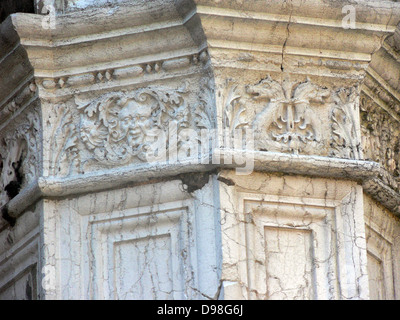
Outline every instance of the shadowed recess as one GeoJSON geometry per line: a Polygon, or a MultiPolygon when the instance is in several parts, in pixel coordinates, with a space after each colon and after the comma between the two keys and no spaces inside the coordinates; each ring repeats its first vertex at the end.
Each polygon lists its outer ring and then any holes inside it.
{"type": "Polygon", "coordinates": [[[19,12],[28,13],[34,13],[34,0],[0,0],[0,23],[2,22],[11,14],[19,12]]]}

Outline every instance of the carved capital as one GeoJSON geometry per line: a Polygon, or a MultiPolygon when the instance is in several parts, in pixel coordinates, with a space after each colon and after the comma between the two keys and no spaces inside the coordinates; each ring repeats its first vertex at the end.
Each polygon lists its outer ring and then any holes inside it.
{"type": "Polygon", "coordinates": [[[305,155],[317,155],[350,159],[361,159],[362,155],[360,146],[361,140],[358,117],[359,107],[359,91],[357,87],[341,87],[319,85],[315,80],[306,79],[302,80],[292,80],[288,77],[282,81],[274,80],[270,75],[255,84],[243,85],[228,81],[224,90],[224,98],[220,100],[222,104],[222,127],[226,130],[233,131],[242,128],[252,129],[254,133],[254,145],[256,150],[271,152],[278,152],[305,155]]]}
{"type": "Polygon", "coordinates": [[[155,152],[154,148],[161,143],[166,152],[177,152],[184,147],[187,132],[180,134],[185,130],[198,131],[202,129],[211,129],[214,124],[211,105],[212,101],[212,90],[206,83],[198,94],[189,90],[188,83],[184,84],[176,89],[170,89],[162,86],[150,87],[106,93],[94,99],[82,96],[54,106],[47,116],[46,135],[50,137],[48,149],[48,176],[66,176],[72,174],[80,174],[90,171],[137,164],[138,165],[148,163],[150,158],[155,152]]]}

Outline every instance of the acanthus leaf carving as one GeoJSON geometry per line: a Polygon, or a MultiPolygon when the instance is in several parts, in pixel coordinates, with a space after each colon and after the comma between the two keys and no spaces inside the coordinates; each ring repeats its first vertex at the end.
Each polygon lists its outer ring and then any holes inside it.
{"type": "Polygon", "coordinates": [[[241,100],[241,95],[237,93],[237,85],[230,84],[224,103],[223,118],[223,125],[224,129],[228,129],[231,134],[235,130],[246,127],[248,123],[244,118],[244,114],[246,110],[244,105],[241,100]]]}
{"type": "Polygon", "coordinates": [[[190,92],[187,88],[188,82],[175,89],[166,88],[161,86],[140,88],[133,91],[122,91],[106,93],[94,99],[82,95],[54,107],[48,117],[48,134],[51,138],[48,152],[49,168],[48,174],[55,176],[67,176],[73,174],[80,174],[90,171],[153,161],[155,154],[166,147],[169,153],[178,152],[183,146],[192,129],[199,130],[203,128],[209,128],[213,126],[213,112],[210,106],[212,86],[204,83],[195,103],[190,102],[190,92]],[[177,139],[177,143],[169,143],[170,138],[177,139]]]}
{"type": "MultiPolygon", "coordinates": [[[[79,169],[79,158],[78,153],[79,153],[76,124],[74,124],[73,117],[71,110],[64,102],[63,104],[55,105],[52,110],[51,119],[52,123],[51,126],[50,159],[50,175],[64,175],[71,170],[72,165],[79,169]]],[[[49,127],[50,123],[48,123],[49,127]]]]}
{"type": "Polygon", "coordinates": [[[208,81],[202,81],[202,87],[203,89],[199,97],[199,98],[194,107],[194,124],[197,129],[211,129],[215,127],[214,115],[212,107],[216,105],[210,102],[215,102],[214,92],[213,85],[208,81]]]}
{"type": "Polygon", "coordinates": [[[356,120],[359,110],[359,95],[358,88],[354,88],[346,89],[342,88],[337,90],[333,96],[335,105],[332,109],[331,116],[332,140],[331,144],[332,150],[332,155],[349,159],[362,159],[361,146],[361,140],[357,131],[356,127],[358,123],[356,120]]]}

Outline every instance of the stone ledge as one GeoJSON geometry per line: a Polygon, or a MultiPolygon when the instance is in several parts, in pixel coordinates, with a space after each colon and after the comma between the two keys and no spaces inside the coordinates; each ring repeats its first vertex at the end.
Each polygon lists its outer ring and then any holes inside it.
{"type": "MultiPolygon", "coordinates": [[[[300,175],[323,178],[333,178],[357,181],[363,185],[365,191],[389,209],[393,210],[395,214],[400,215],[400,193],[389,187],[387,183],[382,182],[391,175],[378,163],[369,161],[340,159],[315,156],[305,156],[263,152],[252,152],[250,157],[249,152],[227,151],[216,151],[214,155],[214,163],[219,160],[222,164],[194,164],[189,161],[176,164],[146,164],[139,166],[132,166],[121,169],[115,169],[78,176],[78,175],[63,178],[41,177],[22,190],[18,195],[2,208],[6,210],[10,217],[17,218],[26,208],[42,198],[60,198],[108,190],[122,187],[133,184],[162,180],[170,180],[182,174],[195,172],[202,173],[225,169],[236,169],[242,167],[234,162],[230,164],[223,164],[223,159],[229,158],[254,159],[255,171],[260,172],[300,175]]],[[[207,157],[202,160],[207,162],[207,157]]]]}

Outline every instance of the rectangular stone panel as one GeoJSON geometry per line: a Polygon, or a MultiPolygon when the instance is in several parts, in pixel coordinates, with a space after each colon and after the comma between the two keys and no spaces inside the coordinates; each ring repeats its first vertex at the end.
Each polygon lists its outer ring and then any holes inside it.
{"type": "Polygon", "coordinates": [[[364,208],[368,266],[369,294],[371,300],[398,300],[400,297],[399,293],[400,275],[400,258],[399,254],[400,242],[400,220],[385,208],[370,197],[364,194],[364,208]]]}
{"type": "Polygon", "coordinates": [[[370,295],[370,299],[375,300],[381,300],[385,298],[384,275],[382,260],[377,257],[369,252],[368,253],[367,257],[368,259],[368,273],[369,279],[370,295]]]}
{"type": "Polygon", "coordinates": [[[362,206],[361,187],[345,182],[320,179],[302,180],[302,177],[269,175],[253,172],[251,183],[231,172],[226,172],[224,177],[234,181],[234,185],[224,186],[221,195],[224,212],[221,219],[224,223],[222,229],[224,261],[223,269],[225,299],[278,300],[314,300],[363,299],[368,298],[367,258],[365,247],[365,233],[362,206]]]}
{"type": "Polygon", "coordinates": [[[368,226],[366,226],[368,261],[368,271],[370,295],[370,299],[375,300],[383,300],[394,299],[395,295],[393,283],[394,283],[393,264],[393,256],[392,252],[393,248],[393,244],[387,240],[384,236],[368,226]]]}
{"type": "Polygon", "coordinates": [[[312,299],[313,295],[312,278],[312,235],[310,230],[306,230],[274,227],[265,227],[264,230],[267,277],[267,299],[282,300],[312,299]]]}
{"type": "Polygon", "coordinates": [[[10,282],[10,284],[0,289],[0,300],[37,300],[37,269],[35,265],[29,267],[25,270],[19,275],[10,282]]]}
{"type": "Polygon", "coordinates": [[[55,271],[51,280],[54,284],[52,292],[46,291],[43,295],[46,299],[79,300],[168,300],[172,299],[183,300],[203,299],[218,296],[220,279],[217,240],[215,214],[211,187],[196,191],[196,200],[187,199],[192,196],[182,190],[182,181],[175,180],[156,184],[150,184],[86,195],[60,201],[46,200],[43,213],[44,217],[48,223],[44,232],[44,237],[47,244],[43,249],[45,267],[55,271]]]}
{"type": "Polygon", "coordinates": [[[188,283],[192,281],[191,274],[185,266],[189,265],[190,253],[188,249],[188,240],[187,207],[179,207],[165,210],[137,213],[132,212],[128,213],[122,218],[98,220],[91,222],[92,236],[91,255],[101,259],[93,259],[92,263],[96,285],[95,290],[95,298],[104,299],[131,300],[145,299],[183,299],[185,290],[185,281],[188,283]]]}
{"type": "Polygon", "coordinates": [[[115,275],[116,298],[126,300],[168,300],[173,298],[172,293],[173,288],[172,275],[172,266],[171,261],[172,257],[171,242],[171,238],[169,234],[157,236],[142,238],[119,242],[114,244],[114,265],[116,266],[115,275]]]}

